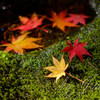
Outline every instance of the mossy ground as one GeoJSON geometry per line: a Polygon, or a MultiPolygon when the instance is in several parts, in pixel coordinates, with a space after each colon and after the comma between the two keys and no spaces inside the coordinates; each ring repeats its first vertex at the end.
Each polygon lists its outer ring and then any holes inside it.
{"type": "Polygon", "coordinates": [[[40,52],[34,51],[35,52],[26,53],[23,55],[7,53],[7,52],[0,51],[0,100],[100,100],[100,61],[100,17],[100,7],[98,7],[98,16],[90,23],[86,26],[81,28],[79,32],[71,37],[67,37],[65,41],[61,40],[58,41],[55,45],[51,46],[40,52]],[[45,67],[53,65],[52,56],[53,56],[60,61],[61,57],[61,55],[63,55],[66,63],[70,62],[69,61],[68,53],[59,52],[67,46],[66,43],[67,39],[71,41],[73,44],[77,37],[79,37],[79,42],[90,43],[85,46],[85,47],[93,57],[83,55],[84,63],[84,64],[81,62],[79,58],[75,56],[72,60],[70,64],[68,69],[66,71],[74,76],[75,76],[85,81],[85,84],[84,84],[73,78],[69,76],[64,77],[60,78],[56,84],[55,79],[46,78],[45,76],[49,74],[49,71],[42,69],[45,67]],[[92,67],[95,66],[98,70],[92,67]],[[90,62],[93,66],[89,65],[90,62]]]}

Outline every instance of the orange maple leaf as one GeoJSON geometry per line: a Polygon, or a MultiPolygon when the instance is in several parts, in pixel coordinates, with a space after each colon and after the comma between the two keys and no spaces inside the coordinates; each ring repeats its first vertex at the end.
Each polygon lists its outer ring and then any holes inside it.
{"type": "Polygon", "coordinates": [[[67,14],[65,9],[64,11],[61,11],[57,16],[57,13],[53,11],[52,12],[51,16],[53,17],[48,20],[51,20],[53,22],[52,27],[55,27],[56,26],[64,32],[65,32],[65,26],[72,27],[77,27],[79,26],[67,21],[66,23],[67,17],[66,16],[67,14]]]}
{"type": "Polygon", "coordinates": [[[28,35],[27,34],[21,35],[20,35],[16,40],[12,34],[12,38],[11,43],[7,43],[0,46],[7,46],[5,50],[5,51],[9,51],[13,50],[18,53],[21,54],[23,54],[24,49],[32,49],[36,48],[43,47],[43,45],[39,45],[35,43],[32,42],[35,42],[42,39],[43,38],[33,38],[25,37],[28,35]]]}

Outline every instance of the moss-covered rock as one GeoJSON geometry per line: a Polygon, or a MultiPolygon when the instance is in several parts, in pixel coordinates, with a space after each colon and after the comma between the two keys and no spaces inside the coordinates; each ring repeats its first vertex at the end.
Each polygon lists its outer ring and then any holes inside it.
{"type": "Polygon", "coordinates": [[[35,52],[26,53],[23,55],[7,53],[7,52],[0,51],[0,100],[81,100],[100,100],[100,95],[99,97],[100,91],[100,41],[100,18],[99,20],[100,14],[100,8],[99,4],[100,4],[99,0],[95,0],[99,2],[97,6],[97,10],[98,14],[94,20],[86,26],[80,28],[80,31],[76,34],[71,37],[70,37],[65,40],[59,40],[55,45],[51,46],[40,52],[34,51],[35,52]],[[70,64],[68,69],[66,71],[86,82],[84,84],[69,76],[63,77],[56,83],[54,79],[45,78],[45,76],[50,73],[42,68],[53,65],[52,56],[53,56],[59,60],[61,59],[61,55],[63,55],[66,62],[67,64],[69,61],[68,53],[59,52],[67,46],[66,43],[67,39],[69,39],[73,44],[77,37],[79,37],[79,42],[90,43],[84,47],[94,56],[92,57],[83,55],[84,63],[84,64],[81,62],[79,58],[75,56],[72,60],[70,64]],[[92,67],[95,66],[98,70],[92,67]],[[91,64],[93,65],[91,67],[90,63],[91,64]]]}

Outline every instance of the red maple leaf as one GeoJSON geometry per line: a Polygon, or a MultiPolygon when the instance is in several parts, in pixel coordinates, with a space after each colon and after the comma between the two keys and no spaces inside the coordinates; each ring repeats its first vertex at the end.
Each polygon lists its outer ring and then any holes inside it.
{"type": "Polygon", "coordinates": [[[74,47],[69,41],[68,39],[68,41],[67,43],[66,41],[67,45],[70,45],[65,48],[60,52],[69,52],[69,56],[70,60],[71,62],[71,60],[75,55],[75,54],[79,57],[83,64],[83,59],[82,54],[91,56],[92,58],[92,55],[84,48],[83,47],[87,44],[89,43],[78,43],[79,38],[77,38],[74,43],[74,47]]]}
{"type": "Polygon", "coordinates": [[[70,17],[65,21],[73,21],[73,25],[74,23],[75,25],[79,23],[84,24],[82,25],[86,25],[85,17],[86,18],[90,18],[90,16],[87,16],[83,14],[68,14],[70,17]]]}
{"type": "Polygon", "coordinates": [[[30,19],[27,17],[25,17],[19,16],[19,20],[21,21],[23,25],[21,25],[11,30],[17,30],[18,29],[24,31],[31,30],[35,28],[40,29],[41,29],[47,32],[47,30],[37,27],[41,25],[42,25],[42,20],[43,22],[44,18],[40,18],[40,20],[35,12],[31,17],[30,19]]]}

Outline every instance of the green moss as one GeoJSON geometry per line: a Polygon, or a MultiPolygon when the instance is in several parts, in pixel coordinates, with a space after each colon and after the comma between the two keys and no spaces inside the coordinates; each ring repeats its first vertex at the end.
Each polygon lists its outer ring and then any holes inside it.
{"type": "MultiPolygon", "coordinates": [[[[66,71],[75,76],[85,81],[85,85],[75,79],[71,77],[67,76],[62,78],[58,80],[58,83],[55,83],[55,79],[51,79],[47,78],[44,77],[50,73],[42,68],[53,65],[52,56],[53,56],[59,60],[61,59],[61,55],[64,55],[65,60],[67,64],[69,60],[68,53],[59,52],[67,46],[66,43],[67,40],[59,40],[55,45],[51,46],[40,52],[35,51],[30,53],[26,53],[23,55],[7,53],[7,52],[0,51],[0,100],[12,100],[16,99],[23,100],[67,100],[74,100],[100,100],[100,95],[99,97],[100,91],[100,62],[99,64],[100,58],[100,20],[98,16],[100,17],[99,13],[98,15],[93,21],[86,26],[82,27],[79,32],[71,37],[67,38],[73,43],[79,36],[79,42],[81,42],[90,43],[84,47],[93,55],[93,57],[87,56],[83,56],[84,60],[84,64],[75,56],[70,64],[68,69],[66,71]],[[98,70],[94,69],[88,62],[95,66],[98,70]]],[[[99,12],[100,8],[99,6],[98,8],[98,12],[99,12]]]]}

